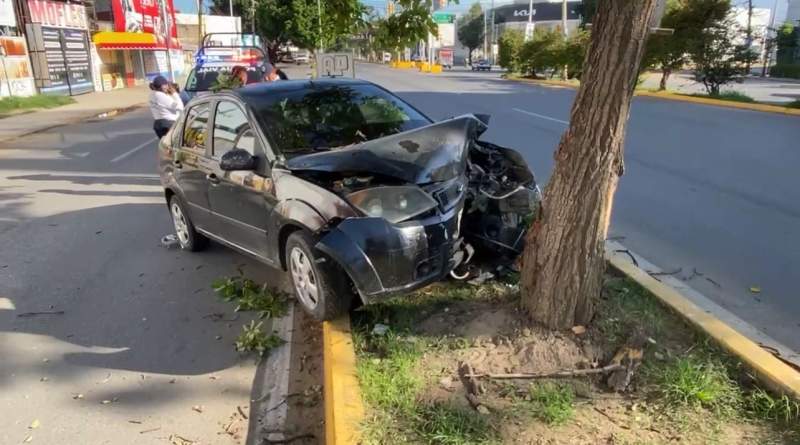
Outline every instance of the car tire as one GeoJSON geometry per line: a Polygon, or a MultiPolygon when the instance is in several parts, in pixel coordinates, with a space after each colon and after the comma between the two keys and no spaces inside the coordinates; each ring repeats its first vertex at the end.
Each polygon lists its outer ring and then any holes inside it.
{"type": "Polygon", "coordinates": [[[179,246],[184,250],[193,252],[202,250],[208,245],[208,238],[196,231],[194,226],[190,219],[185,206],[180,198],[176,195],[172,195],[169,200],[169,209],[179,246]]]}
{"type": "Polygon", "coordinates": [[[302,308],[310,315],[318,321],[327,321],[335,318],[349,310],[353,297],[345,272],[329,258],[313,247],[314,241],[308,232],[301,230],[291,234],[286,241],[285,252],[287,270],[296,299],[302,308]]]}

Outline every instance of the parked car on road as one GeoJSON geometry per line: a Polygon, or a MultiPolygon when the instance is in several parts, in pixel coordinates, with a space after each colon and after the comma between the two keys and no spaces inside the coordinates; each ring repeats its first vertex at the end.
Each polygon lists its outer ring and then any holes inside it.
{"type": "Polygon", "coordinates": [[[533,176],[519,153],[477,139],[487,129],[488,116],[465,115],[435,123],[416,109],[380,87],[362,80],[318,79],[258,84],[197,97],[159,144],[159,167],[161,181],[180,247],[197,252],[211,239],[288,272],[298,303],[317,320],[328,320],[349,309],[355,297],[368,304],[392,295],[407,292],[448,277],[467,278],[478,264],[510,265],[522,250],[526,225],[539,205],[540,195],[533,176]]]}
{"type": "Polygon", "coordinates": [[[303,50],[295,52],[292,56],[293,60],[296,64],[308,64],[310,60],[310,55],[308,51],[303,50]]]}
{"type": "Polygon", "coordinates": [[[491,71],[491,64],[485,59],[481,59],[476,63],[474,63],[471,67],[473,71],[491,71]]]}

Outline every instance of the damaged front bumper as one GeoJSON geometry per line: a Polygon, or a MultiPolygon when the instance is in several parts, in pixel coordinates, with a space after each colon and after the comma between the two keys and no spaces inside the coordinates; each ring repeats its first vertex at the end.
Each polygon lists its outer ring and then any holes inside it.
{"type": "Polygon", "coordinates": [[[371,303],[398,293],[408,292],[445,278],[456,264],[454,246],[457,238],[458,218],[454,211],[445,216],[438,216],[423,220],[394,224],[378,217],[358,217],[345,219],[322,236],[316,247],[335,261],[347,272],[364,303],[371,303]]]}

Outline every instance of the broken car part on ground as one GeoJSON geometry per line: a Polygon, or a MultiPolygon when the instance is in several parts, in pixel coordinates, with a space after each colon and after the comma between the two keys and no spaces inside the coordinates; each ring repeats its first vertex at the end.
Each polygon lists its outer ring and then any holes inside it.
{"type": "Polygon", "coordinates": [[[389,92],[364,81],[335,80],[293,81],[254,86],[199,98],[188,105],[186,112],[160,144],[161,176],[179,242],[184,249],[199,250],[208,237],[288,271],[300,305],[318,319],[329,319],[348,309],[356,293],[365,304],[449,277],[471,279],[483,267],[510,266],[523,249],[525,231],[539,206],[540,194],[533,175],[518,152],[478,140],[488,126],[488,116],[465,115],[435,123],[389,92]]]}

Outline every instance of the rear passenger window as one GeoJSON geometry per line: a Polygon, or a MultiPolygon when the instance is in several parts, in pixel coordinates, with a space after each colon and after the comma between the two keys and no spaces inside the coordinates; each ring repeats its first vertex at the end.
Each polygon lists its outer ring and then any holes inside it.
{"type": "Polygon", "coordinates": [[[215,117],[213,139],[213,156],[218,159],[225,153],[234,148],[246,149],[250,154],[254,154],[253,145],[253,134],[246,115],[238,106],[231,102],[224,101],[218,103],[215,117]]]}
{"type": "Polygon", "coordinates": [[[204,152],[205,150],[207,138],[207,126],[209,115],[209,108],[208,104],[198,104],[189,109],[187,113],[186,121],[183,134],[183,146],[195,151],[204,152]]]}

